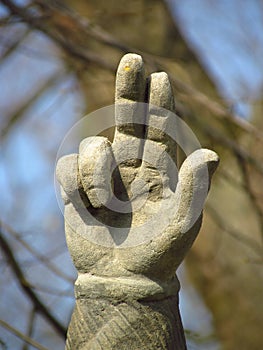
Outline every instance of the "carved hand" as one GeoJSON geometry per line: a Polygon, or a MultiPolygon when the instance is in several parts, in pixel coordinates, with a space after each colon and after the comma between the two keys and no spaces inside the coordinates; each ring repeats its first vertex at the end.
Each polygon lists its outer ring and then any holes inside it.
{"type": "MultiPolygon", "coordinates": [[[[57,174],[65,204],[65,222],[68,247],[78,272],[75,291],[77,299],[86,298],[126,301],[133,300],[156,301],[177,295],[179,287],[175,272],[194,241],[200,229],[204,201],[209,189],[211,178],[219,162],[218,156],[214,152],[204,149],[197,150],[188,156],[177,174],[177,143],[181,125],[174,113],[174,100],[168,76],[164,73],[154,73],[146,80],[141,56],[128,53],[121,61],[117,73],[115,106],[116,129],[112,145],[105,137],[98,136],[82,140],[78,153],[61,158],[57,165],[57,174]]],[[[183,349],[179,345],[174,347],[168,345],[159,349],[183,349]]],[[[94,349],[91,345],[85,349],[94,349]]],[[[116,349],[112,346],[104,349],[116,349]]],[[[155,349],[149,346],[144,349],[155,349]]]]}

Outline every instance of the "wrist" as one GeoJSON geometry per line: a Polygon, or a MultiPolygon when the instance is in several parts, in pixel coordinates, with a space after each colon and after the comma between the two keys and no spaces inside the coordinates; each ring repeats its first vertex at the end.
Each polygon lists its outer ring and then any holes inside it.
{"type": "Polygon", "coordinates": [[[141,300],[152,301],[162,300],[178,294],[180,287],[179,281],[176,276],[172,280],[167,282],[155,281],[144,276],[126,277],[113,277],[97,276],[86,273],[82,274],[79,274],[75,284],[75,295],[76,299],[107,299],[124,301],[127,300],[141,300]]]}

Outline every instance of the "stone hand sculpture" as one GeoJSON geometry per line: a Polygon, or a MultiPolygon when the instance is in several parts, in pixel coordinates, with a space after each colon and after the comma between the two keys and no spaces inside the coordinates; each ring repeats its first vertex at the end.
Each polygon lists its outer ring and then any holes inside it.
{"type": "Polygon", "coordinates": [[[81,142],[78,154],[66,155],[57,162],[57,175],[65,205],[65,228],[68,247],[78,274],[75,286],[76,304],[68,330],[66,349],[76,350],[81,349],[100,350],[186,349],[184,334],[179,311],[178,300],[179,283],[175,272],[190,248],[200,230],[204,201],[208,192],[212,175],[219,162],[218,156],[210,150],[199,149],[189,154],[177,173],[176,156],[181,126],[174,114],[174,101],[168,77],[165,73],[154,73],[146,80],[142,58],[134,54],[127,54],[122,58],[117,72],[115,108],[116,129],[112,145],[107,138],[100,136],[88,138],[81,142]]]}

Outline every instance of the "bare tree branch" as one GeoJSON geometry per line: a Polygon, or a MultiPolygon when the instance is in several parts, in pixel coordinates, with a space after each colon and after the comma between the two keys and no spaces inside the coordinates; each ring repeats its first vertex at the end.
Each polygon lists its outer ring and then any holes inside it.
{"type": "MultiPolygon", "coordinates": [[[[58,12],[67,18],[69,24],[79,32],[91,37],[103,44],[116,49],[123,53],[130,52],[137,52],[143,55],[150,68],[158,69],[167,71],[167,69],[162,58],[149,54],[123,44],[98,26],[91,25],[89,21],[81,16],[58,1],[50,1],[36,0],[31,3],[31,7],[39,6],[39,10],[37,16],[34,11],[29,11],[30,7],[17,6],[13,1],[7,0],[2,0],[2,2],[10,11],[13,15],[18,16],[27,23],[34,28],[42,31],[52,39],[67,52],[85,63],[91,63],[111,71],[115,73],[115,65],[114,65],[91,50],[87,46],[79,45],[63,33],[63,28],[60,23],[56,23],[57,16],[58,12]],[[52,26],[47,20],[48,17],[53,19],[52,26]]],[[[215,117],[230,122],[245,132],[250,133],[259,140],[263,140],[263,133],[250,123],[239,117],[230,113],[229,109],[213,100],[203,93],[199,91],[192,86],[177,79],[172,72],[168,71],[170,77],[173,84],[176,88],[184,94],[197,102],[213,113],[215,117]]]]}
{"type": "Polygon", "coordinates": [[[241,117],[237,115],[232,115],[227,108],[217,102],[213,100],[203,93],[197,90],[193,87],[178,80],[173,74],[169,73],[169,76],[171,76],[171,80],[176,87],[177,87],[188,96],[192,97],[196,101],[201,105],[205,106],[207,109],[213,113],[213,115],[222,120],[228,121],[236,126],[240,129],[250,134],[254,135],[256,139],[263,141],[263,133],[252,124],[241,117]]]}
{"type": "MultiPolygon", "coordinates": [[[[14,2],[7,0],[3,0],[2,2],[13,14],[22,18],[23,20],[34,28],[39,30],[43,32],[56,42],[60,46],[66,51],[78,59],[82,60],[86,63],[90,62],[96,65],[98,65],[113,72],[115,71],[115,66],[110,64],[107,60],[103,59],[100,55],[98,55],[91,51],[86,48],[80,47],[69,41],[68,38],[63,36],[63,33],[54,30],[45,23],[45,15],[42,17],[33,15],[24,7],[17,6],[14,2]]],[[[44,7],[45,5],[44,3],[38,2],[44,7]]],[[[36,4],[36,2],[32,4],[36,4]]],[[[48,8],[51,9],[51,7],[48,8]]]]}
{"type": "Polygon", "coordinates": [[[36,310],[43,316],[44,316],[57,332],[61,336],[64,338],[66,337],[66,329],[50,312],[48,308],[39,298],[35,293],[31,287],[29,282],[26,278],[17,261],[13,253],[12,249],[7,241],[4,237],[3,233],[0,230],[0,246],[2,251],[9,263],[11,268],[17,279],[21,287],[25,293],[32,302],[36,310]]]}

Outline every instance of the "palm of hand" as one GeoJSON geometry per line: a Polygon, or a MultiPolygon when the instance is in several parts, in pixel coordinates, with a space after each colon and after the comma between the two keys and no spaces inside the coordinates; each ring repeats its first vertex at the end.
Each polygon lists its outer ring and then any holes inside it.
{"type": "Polygon", "coordinates": [[[200,195],[200,189],[207,194],[212,175],[218,163],[218,157],[214,152],[207,150],[198,150],[188,157],[181,168],[178,181],[176,170],[176,143],[166,135],[166,131],[173,126],[173,116],[166,111],[174,109],[174,103],[170,84],[166,73],[153,73],[146,86],[142,59],[136,55],[125,55],[118,69],[116,85],[116,128],[113,145],[104,137],[95,137],[86,139],[81,142],[79,155],[66,156],[58,162],[57,172],[65,197],[65,217],[68,245],[74,262],[79,272],[86,272],[102,276],[131,276],[135,274],[163,280],[171,279],[194,240],[200,228],[202,207],[205,198],[201,199],[197,209],[193,201],[194,194],[200,195]],[[149,109],[145,112],[145,104],[139,102],[149,102],[149,109]]]}

